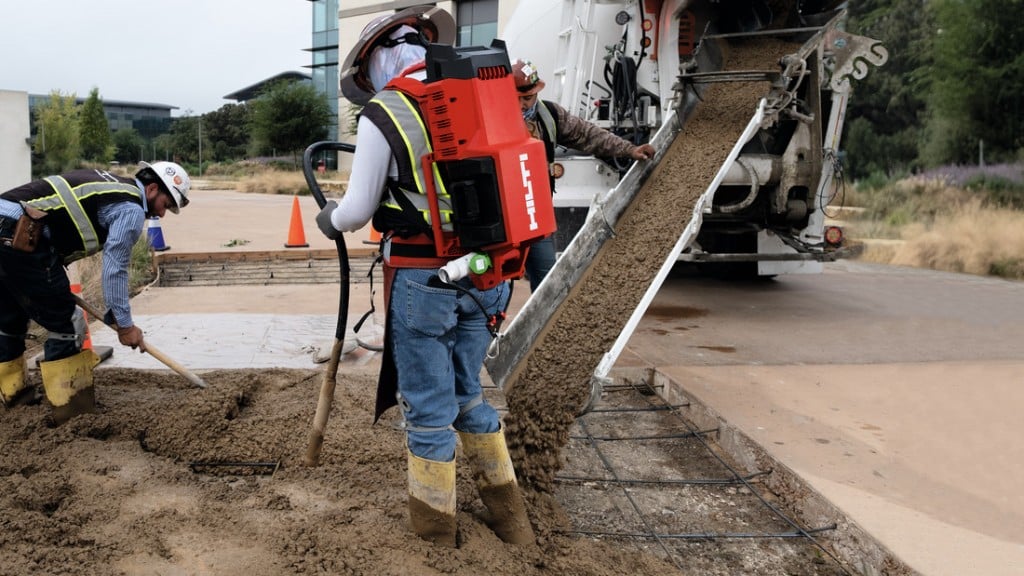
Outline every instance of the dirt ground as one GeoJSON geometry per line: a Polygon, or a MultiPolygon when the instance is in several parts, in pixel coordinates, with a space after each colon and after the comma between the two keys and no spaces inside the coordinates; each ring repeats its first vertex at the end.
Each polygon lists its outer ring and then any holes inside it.
{"type": "Polygon", "coordinates": [[[6,443],[0,461],[0,574],[206,574],[255,576],[289,574],[625,574],[670,574],[672,566],[640,553],[556,534],[566,521],[548,497],[534,496],[531,507],[539,537],[537,546],[513,547],[500,542],[480,518],[483,511],[467,470],[460,470],[458,487],[460,542],[458,550],[441,549],[416,538],[407,528],[403,434],[384,423],[371,427],[375,367],[342,376],[319,467],[307,468],[301,462],[323,372],[316,370],[225,371],[203,375],[210,388],[197,391],[176,375],[126,370],[100,371],[99,414],[82,416],[57,429],[48,426],[46,406],[18,407],[0,418],[0,435],[6,443]]]}
{"type": "MultiPolygon", "coordinates": [[[[225,370],[202,374],[209,387],[197,390],[177,374],[114,368],[97,372],[99,413],[81,416],[58,428],[50,427],[46,404],[13,408],[0,419],[0,436],[6,442],[0,460],[0,574],[128,574],[262,576],[286,574],[479,575],[566,574],[570,575],[673,574],[843,574],[840,568],[804,542],[684,539],[664,543],[612,536],[653,530],[665,533],[773,532],[788,529],[741,486],[636,486],[623,494],[599,479],[609,477],[606,459],[616,461],[612,474],[649,480],[723,475],[720,462],[697,444],[668,439],[644,447],[614,446],[595,457],[584,442],[573,442],[567,450],[568,475],[554,493],[526,490],[529,514],[538,536],[536,545],[517,547],[504,544],[486,527],[485,513],[468,471],[460,460],[458,487],[459,548],[438,548],[414,536],[407,527],[404,435],[385,418],[371,426],[376,364],[342,368],[319,466],[311,469],[302,464],[323,371],[319,370],[225,370]],[[636,500],[646,517],[635,516],[636,500]]],[[[665,414],[641,424],[636,418],[610,418],[611,413],[589,415],[589,436],[664,432],[665,414]]],[[[500,391],[490,388],[491,401],[501,408],[500,391]]],[[[634,400],[611,400],[619,408],[634,400]]]]}

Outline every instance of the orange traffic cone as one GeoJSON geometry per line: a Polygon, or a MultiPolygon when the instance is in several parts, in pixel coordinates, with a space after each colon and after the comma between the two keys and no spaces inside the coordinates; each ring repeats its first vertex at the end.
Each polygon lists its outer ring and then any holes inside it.
{"type": "MultiPolygon", "coordinates": [[[[81,350],[91,350],[95,355],[95,362],[99,363],[111,357],[113,352],[113,348],[109,346],[93,346],[91,338],[91,332],[89,328],[89,315],[83,308],[82,313],[85,324],[85,334],[81,348],[81,350]]],[[[81,297],[82,291],[82,287],[80,283],[71,283],[71,292],[81,297]]]]}
{"type": "MultiPolygon", "coordinates": [[[[84,350],[93,348],[91,338],[91,334],[89,328],[89,320],[88,315],[83,308],[82,313],[85,320],[86,330],[84,340],[81,348],[84,350]]],[[[70,286],[72,293],[81,296],[82,292],[81,284],[77,283],[72,283],[70,286]]]]}
{"type": "Polygon", "coordinates": [[[298,196],[293,196],[293,203],[289,231],[287,242],[285,248],[306,247],[310,246],[305,239],[304,230],[302,222],[298,196]]]}
{"type": "Polygon", "coordinates": [[[364,241],[364,244],[379,246],[380,242],[382,236],[380,232],[371,224],[370,228],[369,239],[364,241]]]}

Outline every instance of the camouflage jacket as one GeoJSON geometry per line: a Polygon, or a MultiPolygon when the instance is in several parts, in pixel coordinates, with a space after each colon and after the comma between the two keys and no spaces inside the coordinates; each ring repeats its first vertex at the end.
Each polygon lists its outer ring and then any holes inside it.
{"type": "MultiPolygon", "coordinates": [[[[547,107],[555,118],[557,128],[556,143],[561,146],[577,150],[600,157],[629,157],[635,145],[626,140],[577,116],[573,115],[556,103],[542,99],[541,103],[547,107]]],[[[526,122],[531,135],[541,140],[545,140],[542,134],[541,122],[538,115],[526,122]]]]}

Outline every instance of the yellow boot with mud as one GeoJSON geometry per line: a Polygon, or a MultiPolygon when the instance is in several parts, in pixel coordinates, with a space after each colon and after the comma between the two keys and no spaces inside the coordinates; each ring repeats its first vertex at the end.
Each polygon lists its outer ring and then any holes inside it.
{"type": "Polygon", "coordinates": [[[476,434],[459,432],[465,454],[468,459],[482,500],[490,514],[489,525],[502,541],[517,545],[522,545],[535,542],[535,536],[527,515],[524,500],[517,483],[514,470],[507,447],[503,430],[492,433],[476,434]]]}
{"type": "Polygon", "coordinates": [[[93,386],[93,368],[98,362],[98,357],[90,350],[82,350],[78,354],[59,360],[39,362],[39,367],[46,396],[52,406],[54,423],[59,426],[76,416],[95,411],[95,392],[93,386]]]}
{"type": "Polygon", "coordinates": [[[456,498],[456,461],[446,462],[433,461],[415,456],[410,450],[408,454],[408,480],[410,525],[414,533],[427,541],[450,547],[456,547],[456,520],[455,516],[456,498]]]}
{"type": "Polygon", "coordinates": [[[25,371],[25,360],[23,355],[16,359],[0,363],[0,398],[4,406],[12,406],[16,403],[18,399],[24,396],[26,392],[26,386],[24,377],[25,371]]]}

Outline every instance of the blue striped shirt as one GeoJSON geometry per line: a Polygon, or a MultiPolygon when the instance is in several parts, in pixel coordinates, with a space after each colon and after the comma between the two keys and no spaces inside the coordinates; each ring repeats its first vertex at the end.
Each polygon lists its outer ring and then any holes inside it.
{"type": "Polygon", "coordinates": [[[115,321],[120,328],[133,326],[129,301],[129,278],[128,271],[130,263],[132,248],[141,236],[145,222],[145,208],[131,202],[118,202],[102,206],[97,213],[100,225],[108,229],[108,234],[102,250],[102,283],[105,302],[113,314],[115,321]]]}
{"type": "Polygon", "coordinates": [[[0,199],[0,216],[6,217],[15,220],[19,219],[23,213],[21,206],[18,203],[3,199],[0,199]]]}

